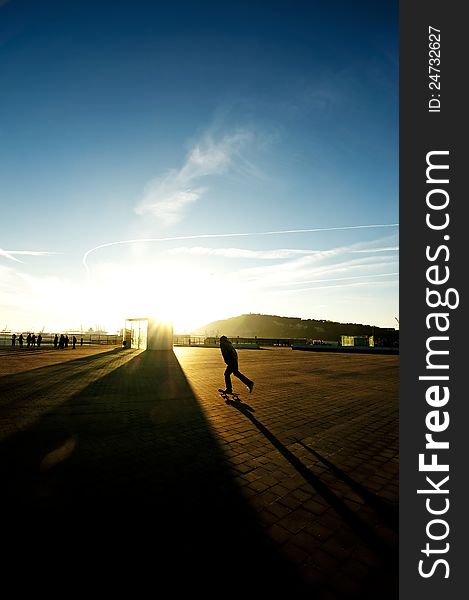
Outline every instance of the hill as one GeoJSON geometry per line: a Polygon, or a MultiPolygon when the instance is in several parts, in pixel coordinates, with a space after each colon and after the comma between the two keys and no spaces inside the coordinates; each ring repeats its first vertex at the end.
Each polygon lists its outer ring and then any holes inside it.
{"type": "Polygon", "coordinates": [[[303,338],[328,341],[339,341],[341,335],[373,335],[377,338],[389,338],[393,341],[398,340],[398,331],[392,328],[382,328],[371,325],[351,323],[342,323],[325,320],[306,319],[259,314],[246,314],[212,322],[192,332],[193,335],[216,336],[225,335],[229,337],[289,338],[303,338]]]}

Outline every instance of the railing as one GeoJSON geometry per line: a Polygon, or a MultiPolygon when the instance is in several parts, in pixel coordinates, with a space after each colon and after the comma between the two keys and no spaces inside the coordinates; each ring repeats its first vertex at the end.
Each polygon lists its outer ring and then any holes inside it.
{"type": "MultiPolygon", "coordinates": [[[[272,346],[281,347],[291,347],[297,345],[310,345],[314,347],[321,346],[329,347],[340,345],[335,341],[313,340],[302,338],[278,338],[246,337],[234,336],[228,338],[235,346],[240,345],[272,346]]],[[[123,338],[121,335],[113,334],[103,334],[92,332],[82,334],[64,332],[64,335],[68,333],[69,339],[69,347],[72,347],[72,338],[74,334],[77,337],[76,346],[107,345],[122,346],[123,338]]],[[[215,336],[194,336],[187,334],[176,334],[173,338],[173,342],[174,346],[215,347],[219,347],[219,337],[215,336]]],[[[0,347],[12,346],[12,333],[6,332],[0,332],[0,347]]],[[[53,347],[55,334],[43,333],[42,336],[41,347],[53,347]]],[[[27,348],[27,342],[26,340],[27,332],[23,332],[23,348],[27,348]]],[[[18,338],[21,332],[16,332],[15,347],[19,346],[18,338]]],[[[382,346],[383,344],[378,343],[374,346],[382,346]]],[[[37,336],[35,346],[37,347],[37,336]]],[[[394,347],[398,347],[397,343],[394,347]]]]}
{"type": "MultiPolygon", "coordinates": [[[[64,332],[64,335],[68,334],[69,340],[68,344],[71,348],[73,335],[77,338],[76,346],[105,345],[122,345],[122,336],[118,335],[92,333],[80,334],[64,332]]],[[[48,347],[54,346],[54,340],[55,334],[46,333],[42,333],[41,347],[47,346],[48,347]]],[[[1,332],[0,335],[0,346],[12,346],[12,333],[1,332]]],[[[19,346],[19,335],[22,333],[23,337],[23,348],[27,347],[27,332],[16,332],[15,346],[19,346]]],[[[38,346],[36,333],[36,340],[35,347],[38,346]]]]}
{"type": "MultiPolygon", "coordinates": [[[[306,338],[273,338],[249,337],[233,336],[228,338],[234,345],[281,346],[290,347],[295,343],[305,343],[307,342],[306,338]]],[[[174,335],[174,346],[203,346],[208,347],[219,346],[219,337],[215,336],[201,336],[179,335],[174,335]]]]}
{"type": "Polygon", "coordinates": [[[173,344],[176,346],[201,346],[205,345],[205,341],[206,337],[204,336],[179,335],[174,335],[173,340],[173,344]]]}

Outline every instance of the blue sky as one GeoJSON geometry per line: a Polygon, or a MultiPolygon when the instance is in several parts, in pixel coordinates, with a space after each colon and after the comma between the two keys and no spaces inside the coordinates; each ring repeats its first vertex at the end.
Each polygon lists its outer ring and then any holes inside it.
{"type": "Polygon", "coordinates": [[[102,326],[114,332],[127,316],[164,315],[174,320],[176,331],[189,331],[210,321],[249,312],[395,326],[398,307],[398,2],[292,1],[213,2],[89,1],[73,2],[0,0],[0,195],[3,227],[0,245],[0,328],[48,330],[102,326]]]}

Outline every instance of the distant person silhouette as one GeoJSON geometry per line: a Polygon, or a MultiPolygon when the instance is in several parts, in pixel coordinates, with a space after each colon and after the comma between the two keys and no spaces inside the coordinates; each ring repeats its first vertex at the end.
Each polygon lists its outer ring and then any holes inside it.
{"type": "Polygon", "coordinates": [[[19,344],[21,348],[23,346],[23,342],[24,338],[23,339],[23,334],[20,334],[18,340],[19,340],[19,344]]]}
{"type": "Polygon", "coordinates": [[[42,336],[40,332],[37,337],[37,347],[40,348],[41,346],[42,340],[42,336]]]}
{"type": "Polygon", "coordinates": [[[75,335],[72,338],[72,349],[75,349],[76,347],[76,345],[77,339],[75,335]]]}
{"type": "Polygon", "coordinates": [[[54,339],[54,348],[57,349],[59,343],[59,339],[57,334],[55,334],[54,339]]]}
{"type": "Polygon", "coordinates": [[[11,340],[12,344],[12,346],[15,346],[16,342],[16,334],[14,333],[13,332],[11,340]]]}
{"type": "Polygon", "coordinates": [[[220,336],[220,349],[224,360],[227,365],[224,375],[226,388],[224,393],[232,393],[232,387],[231,376],[232,374],[242,381],[248,388],[251,393],[254,386],[254,382],[240,372],[238,368],[238,357],[237,352],[232,343],[228,340],[226,336],[220,336]]]}
{"type": "Polygon", "coordinates": [[[29,332],[26,339],[27,341],[27,348],[29,349],[31,345],[31,335],[29,332]]]}

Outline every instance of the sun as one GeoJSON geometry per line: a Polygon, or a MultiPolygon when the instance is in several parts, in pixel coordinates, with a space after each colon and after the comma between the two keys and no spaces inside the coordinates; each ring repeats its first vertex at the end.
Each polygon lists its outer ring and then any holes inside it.
{"type": "Polygon", "coordinates": [[[88,286],[88,301],[82,300],[76,303],[75,309],[83,315],[82,320],[89,322],[112,322],[113,326],[122,327],[125,319],[152,317],[172,324],[175,333],[187,333],[218,318],[222,309],[222,314],[226,315],[226,308],[232,299],[230,295],[223,292],[218,279],[210,270],[201,265],[185,264],[182,259],[163,262],[149,262],[138,264],[128,264],[102,263],[95,268],[88,286]]]}

